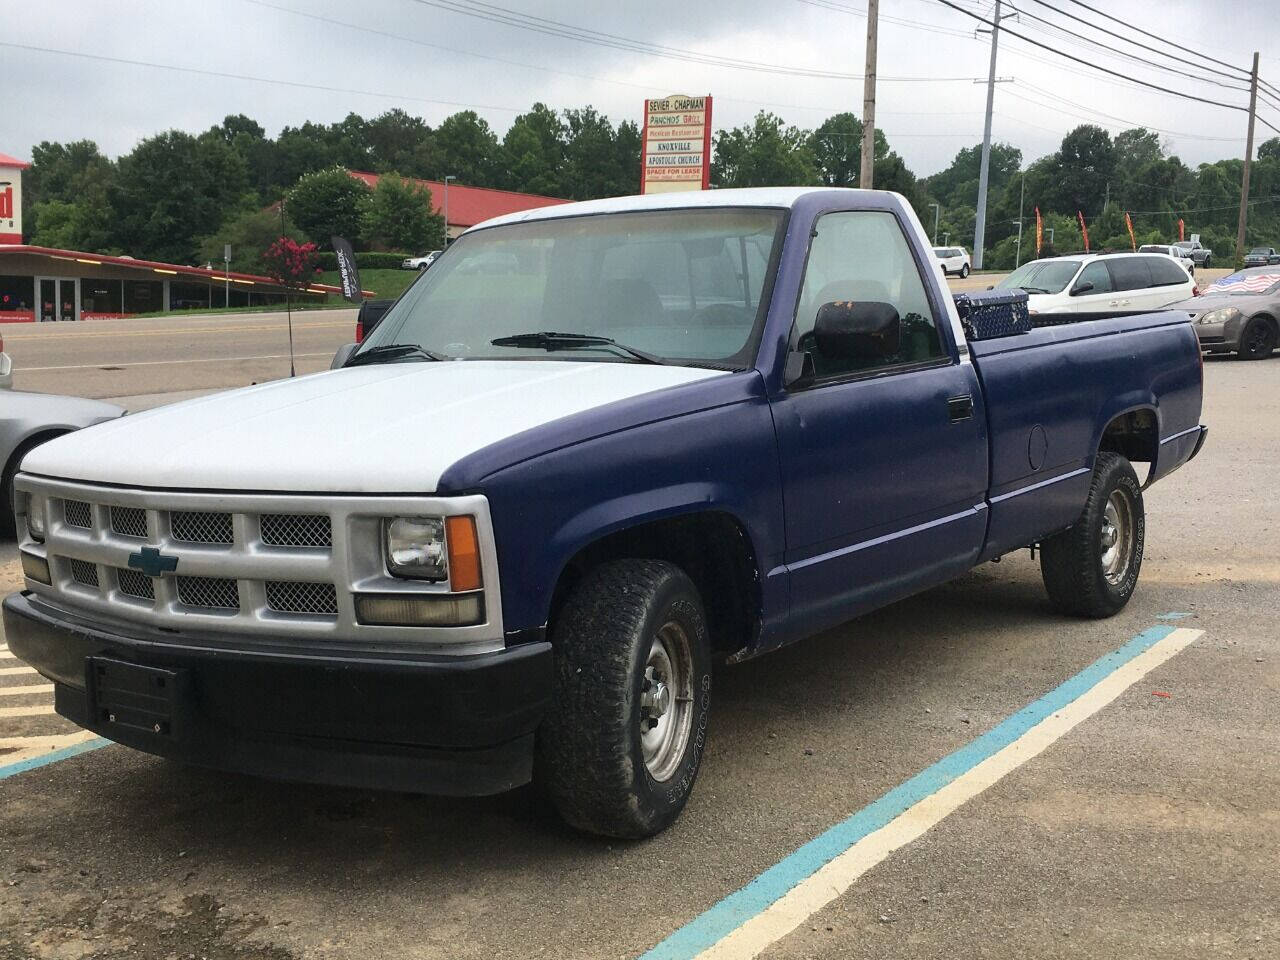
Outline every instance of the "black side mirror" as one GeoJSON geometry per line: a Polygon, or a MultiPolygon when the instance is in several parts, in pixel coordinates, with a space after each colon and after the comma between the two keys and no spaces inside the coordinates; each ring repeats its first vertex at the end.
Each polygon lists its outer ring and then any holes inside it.
{"type": "Polygon", "coordinates": [[[356,343],[347,343],[338,348],[331,362],[330,369],[338,369],[346,365],[347,361],[352,357],[359,348],[360,345],[356,343]]]}
{"type": "Polygon", "coordinates": [[[1074,285],[1070,293],[1071,296],[1080,295],[1094,290],[1094,284],[1089,281],[1080,281],[1074,285]]]}
{"type": "Polygon", "coordinates": [[[874,301],[834,301],[822,305],[817,312],[814,330],[815,343],[820,354],[827,357],[855,360],[879,360],[898,354],[900,347],[900,319],[896,308],[887,303],[874,301]]]}

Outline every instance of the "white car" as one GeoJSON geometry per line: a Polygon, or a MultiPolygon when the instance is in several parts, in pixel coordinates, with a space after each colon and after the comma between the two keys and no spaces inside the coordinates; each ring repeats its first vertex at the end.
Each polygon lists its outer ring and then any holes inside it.
{"type": "Polygon", "coordinates": [[[1041,259],[1024,264],[997,284],[1000,289],[1021,289],[1028,293],[1028,307],[1032,314],[1059,313],[1087,313],[1110,314],[1155,310],[1199,294],[1195,282],[1186,269],[1174,258],[1161,254],[1119,253],[1115,254],[1091,254],[1041,259]]]}
{"type": "Polygon", "coordinates": [[[967,251],[960,247],[934,247],[934,253],[942,268],[944,276],[955,274],[963,278],[968,276],[970,272],[970,257],[967,251]]]}
{"type": "Polygon", "coordinates": [[[3,349],[3,337],[0,335],[0,389],[8,389],[12,387],[12,378],[13,368],[11,359],[3,349]]]}
{"type": "Polygon", "coordinates": [[[407,258],[402,261],[402,269],[426,270],[442,252],[439,249],[418,257],[407,258]]]}
{"type": "Polygon", "coordinates": [[[1157,253],[1171,256],[1187,269],[1188,273],[1194,276],[1195,264],[1194,260],[1186,256],[1182,248],[1173,245],[1155,244],[1139,246],[1137,253],[1157,253]]]}

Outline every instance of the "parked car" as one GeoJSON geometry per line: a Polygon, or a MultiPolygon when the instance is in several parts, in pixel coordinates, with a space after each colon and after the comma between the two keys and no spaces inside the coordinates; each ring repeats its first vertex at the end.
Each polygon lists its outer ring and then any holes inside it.
{"type": "Polygon", "coordinates": [[[963,278],[968,276],[970,271],[970,257],[967,251],[960,247],[934,247],[933,252],[941,265],[945,276],[954,274],[963,278]]]}
{"type": "Polygon", "coordinates": [[[358,310],[356,321],[354,343],[361,343],[380,321],[395,301],[391,299],[381,299],[379,300],[363,300],[358,310]]]}
{"type": "Polygon", "coordinates": [[[1046,258],[1024,264],[997,284],[1000,289],[1024,289],[1028,294],[1031,313],[1113,314],[1122,312],[1137,313],[1158,309],[1196,295],[1198,290],[1192,277],[1175,259],[1161,254],[1117,253],[1046,258]]]}
{"type": "Polygon", "coordinates": [[[1158,253],[1172,257],[1184,267],[1190,275],[1194,277],[1195,269],[1195,261],[1184,255],[1182,250],[1174,245],[1156,244],[1149,244],[1138,247],[1137,252],[1142,253],[1158,253]]]}
{"type": "Polygon", "coordinates": [[[1268,358],[1280,343],[1280,271],[1273,267],[1249,268],[1217,280],[1198,298],[1171,305],[1170,309],[1186,310],[1190,315],[1202,349],[1210,353],[1235,352],[1243,360],[1256,360],[1268,358]]]}
{"type": "Polygon", "coordinates": [[[10,389],[12,385],[13,366],[12,361],[8,354],[4,352],[3,337],[0,335],[0,389],[10,389]]]}
{"type": "Polygon", "coordinates": [[[14,480],[25,455],[41,444],[61,435],[121,417],[127,411],[115,405],[90,399],[9,390],[0,396],[0,495],[3,499],[4,509],[0,518],[0,531],[13,533],[14,480]]]}
{"type": "Polygon", "coordinates": [[[1212,252],[1209,248],[1205,247],[1197,240],[1178,241],[1174,246],[1181,252],[1182,256],[1192,259],[1196,266],[1208,269],[1212,266],[1212,252]]]}
{"type": "Polygon", "coordinates": [[[1245,268],[1280,264],[1280,254],[1272,247],[1254,247],[1245,256],[1243,262],[1245,268]]]}
{"type": "Polygon", "coordinates": [[[424,270],[428,269],[442,251],[435,250],[418,257],[405,258],[402,262],[402,269],[424,270]]]}
{"type": "Polygon", "coordinates": [[[1015,336],[968,338],[911,205],[894,192],[777,187],[625,197],[528,210],[475,227],[399,300],[362,346],[341,349],[338,369],[181,403],[53,441],[29,455],[16,482],[27,590],[3,601],[9,650],[56,683],[56,709],[82,726],[146,752],[273,777],[453,794],[494,794],[538,777],[566,820],[585,830],[621,837],[649,836],[671,823],[688,801],[706,745],[716,661],[742,661],[943,582],[1017,548],[1039,544],[1045,588],[1058,611],[1094,618],[1120,611],[1138,584],[1147,519],[1133,461],[1150,462],[1149,484],[1194,458],[1204,441],[1200,352],[1187,314],[1168,311],[1025,329],[1022,294],[1003,297],[1015,336]],[[516,256],[520,281],[477,285],[468,267],[516,256]]]}

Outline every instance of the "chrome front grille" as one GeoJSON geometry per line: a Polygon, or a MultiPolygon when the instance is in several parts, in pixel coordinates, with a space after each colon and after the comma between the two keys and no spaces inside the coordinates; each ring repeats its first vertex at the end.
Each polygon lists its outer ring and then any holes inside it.
{"type": "Polygon", "coordinates": [[[132,569],[122,568],[117,568],[116,573],[118,586],[122,593],[135,598],[151,601],[155,601],[155,590],[152,578],[132,569]]]}
{"type": "Polygon", "coordinates": [[[19,474],[15,481],[21,550],[48,560],[52,583],[25,581],[33,599],[130,636],[181,643],[184,637],[214,646],[405,654],[477,654],[505,648],[501,603],[486,603],[483,623],[453,627],[385,626],[363,623],[356,617],[354,593],[451,595],[450,584],[394,578],[385,570],[381,532],[388,516],[470,515],[476,517],[484,584],[488,596],[499,597],[499,575],[486,498],[475,494],[453,497],[420,496],[248,494],[136,489],[75,482],[19,474]],[[44,504],[46,536],[35,542],[27,532],[26,512],[33,503],[44,504]]]}
{"type": "Polygon", "coordinates": [[[175,511],[170,514],[171,531],[174,540],[192,543],[222,544],[229,545],[234,542],[233,524],[231,514],[222,512],[175,511]]]}
{"type": "Polygon", "coordinates": [[[113,531],[123,536],[143,539],[147,538],[147,527],[145,511],[140,508],[113,506],[110,509],[111,524],[113,531]]]}
{"type": "Polygon", "coordinates": [[[274,611],[282,613],[304,614],[324,616],[336,616],[338,611],[336,591],[332,583],[293,582],[287,581],[267,581],[265,587],[268,606],[274,611]]]}
{"type": "Polygon", "coordinates": [[[63,501],[63,509],[65,522],[71,526],[88,529],[92,527],[92,510],[90,504],[84,501],[68,499],[63,501]]]}
{"type": "Polygon", "coordinates": [[[332,546],[332,528],[329,516],[321,514],[264,514],[261,518],[261,533],[263,543],[274,546],[313,548],[327,548],[332,546]]]}
{"type": "Polygon", "coordinates": [[[180,575],[175,578],[177,595],[181,603],[187,606],[226,610],[240,610],[240,601],[237,581],[233,579],[201,576],[184,576],[180,575]]]}
{"type": "Polygon", "coordinates": [[[77,584],[97,589],[99,582],[96,565],[79,559],[70,559],[69,564],[72,578],[77,584]]]}

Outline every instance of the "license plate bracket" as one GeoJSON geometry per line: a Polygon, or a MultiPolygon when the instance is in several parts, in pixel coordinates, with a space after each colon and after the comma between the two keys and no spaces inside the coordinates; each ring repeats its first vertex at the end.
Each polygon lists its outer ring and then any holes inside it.
{"type": "Polygon", "coordinates": [[[108,728],[122,728],[172,740],[179,739],[183,733],[182,715],[189,678],[187,671],[149,667],[107,657],[89,657],[86,663],[86,686],[90,715],[96,725],[108,728]]]}

